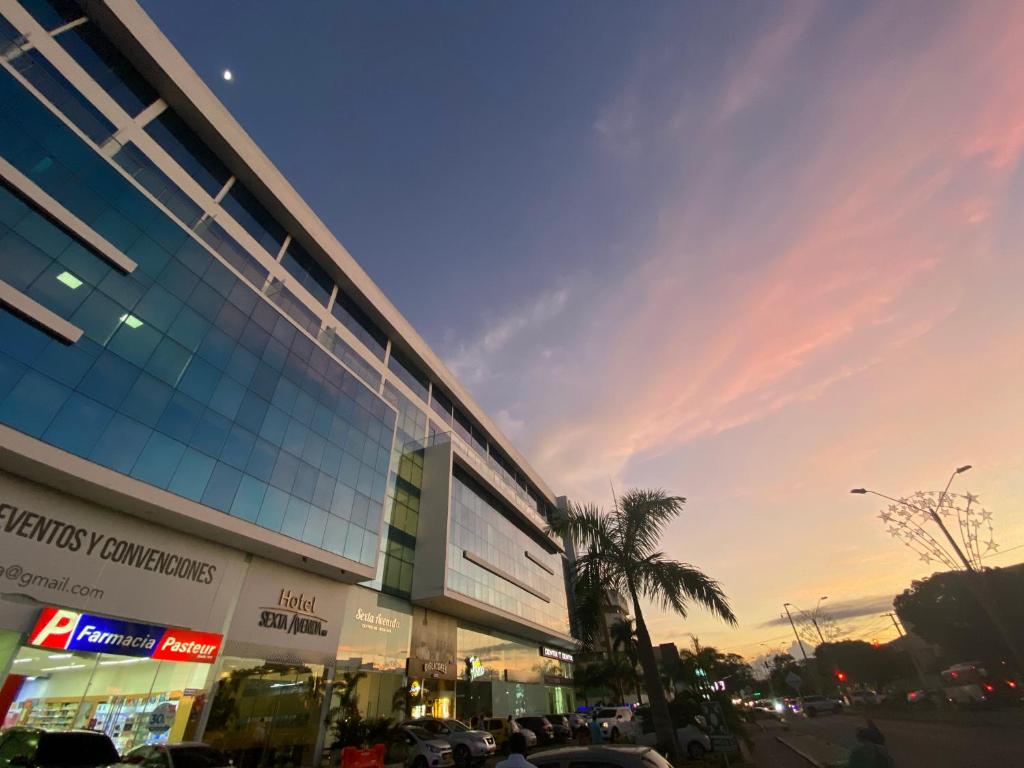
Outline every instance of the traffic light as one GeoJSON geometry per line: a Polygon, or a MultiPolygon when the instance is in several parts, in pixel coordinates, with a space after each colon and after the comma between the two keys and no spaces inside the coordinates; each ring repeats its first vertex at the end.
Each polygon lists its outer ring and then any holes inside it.
{"type": "Polygon", "coordinates": [[[835,674],[838,681],[841,683],[846,681],[846,673],[842,671],[837,670],[835,674]]]}

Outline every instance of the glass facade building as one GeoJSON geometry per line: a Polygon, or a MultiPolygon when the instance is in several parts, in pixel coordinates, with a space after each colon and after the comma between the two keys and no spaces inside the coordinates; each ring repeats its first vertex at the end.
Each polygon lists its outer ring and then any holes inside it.
{"type": "MultiPolygon", "coordinates": [[[[103,720],[125,744],[215,735],[247,765],[314,762],[320,722],[343,697],[343,674],[357,680],[363,713],[396,716],[419,712],[507,714],[571,706],[571,664],[553,670],[541,646],[570,647],[562,546],[544,530],[557,502],[554,494],[252,142],[134,2],[23,0],[0,7],[0,440],[0,515],[19,509],[84,531],[78,566],[39,532],[34,567],[83,579],[78,592],[31,584],[29,609],[0,597],[0,661],[18,659],[25,669],[46,663],[30,641],[31,625],[48,610],[83,611],[224,635],[224,659],[166,672],[191,682],[182,690],[131,698],[132,713],[158,706],[177,723],[162,731],[142,732],[128,716],[103,720]],[[104,582],[101,541],[141,520],[153,528],[148,537],[215,547],[208,611],[181,619],[180,584],[134,596],[130,572],[111,587],[104,582]],[[262,591],[260,610],[314,598],[328,652],[295,636],[261,644],[248,636],[274,627],[243,615],[248,594],[262,591]],[[231,716],[246,724],[244,734],[226,728],[231,716]]],[[[80,727],[116,706],[115,697],[75,704],[76,680],[137,662],[88,653],[52,686],[23,684],[4,721],[11,725],[55,710],[80,727]]],[[[0,532],[0,562],[14,563],[22,546],[9,528],[0,532]]],[[[155,544],[128,564],[148,573],[165,561],[155,544]]],[[[132,690],[153,678],[140,666],[132,690]]]]}

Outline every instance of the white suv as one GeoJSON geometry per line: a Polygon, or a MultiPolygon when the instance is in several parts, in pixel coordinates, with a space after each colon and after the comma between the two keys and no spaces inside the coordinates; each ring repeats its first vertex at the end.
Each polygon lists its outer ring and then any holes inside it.
{"type": "Polygon", "coordinates": [[[837,713],[842,712],[842,702],[838,700],[819,695],[808,695],[803,697],[802,702],[798,707],[797,711],[809,718],[814,717],[820,714],[837,713]]]}
{"type": "Polygon", "coordinates": [[[638,723],[634,721],[632,709],[628,707],[607,707],[596,710],[593,718],[600,724],[602,739],[615,743],[624,741],[633,742],[639,733],[638,723]]]}

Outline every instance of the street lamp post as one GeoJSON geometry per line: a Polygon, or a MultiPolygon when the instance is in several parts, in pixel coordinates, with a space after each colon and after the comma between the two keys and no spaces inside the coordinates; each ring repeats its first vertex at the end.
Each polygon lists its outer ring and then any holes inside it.
{"type": "Polygon", "coordinates": [[[979,604],[988,616],[1013,658],[1019,672],[1024,671],[1024,657],[1005,625],[994,602],[990,597],[984,579],[984,571],[978,569],[964,553],[943,522],[939,514],[953,480],[957,476],[971,469],[971,465],[964,465],[955,469],[935,505],[922,507],[905,499],[897,499],[867,488],[852,488],[850,493],[863,495],[870,494],[918,511],[928,516],[938,527],[967,572],[967,582],[979,604]]]}
{"type": "Polygon", "coordinates": [[[787,603],[785,605],[796,609],[811,622],[818,635],[819,639],[822,644],[826,642],[817,620],[821,602],[828,599],[828,596],[821,596],[818,601],[814,610],[812,613],[806,611],[793,604],[787,603]]]}

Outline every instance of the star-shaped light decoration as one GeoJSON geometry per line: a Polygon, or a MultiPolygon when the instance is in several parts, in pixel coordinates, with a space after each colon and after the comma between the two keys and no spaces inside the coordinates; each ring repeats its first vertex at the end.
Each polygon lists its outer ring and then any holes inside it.
{"type": "Polygon", "coordinates": [[[883,522],[888,523],[892,521],[893,517],[891,513],[887,511],[881,511],[878,516],[883,522]]]}
{"type": "Polygon", "coordinates": [[[927,563],[931,563],[932,557],[927,553],[921,553],[920,558],[923,562],[927,563]]]}
{"type": "Polygon", "coordinates": [[[979,496],[969,493],[963,495],[964,500],[966,501],[968,505],[978,502],[979,496]]]}
{"type": "Polygon", "coordinates": [[[983,508],[980,514],[982,520],[989,521],[994,517],[992,512],[988,510],[983,508]]]}
{"type": "Polygon", "coordinates": [[[986,552],[993,551],[998,551],[999,545],[993,540],[989,540],[987,544],[986,552]]]}

